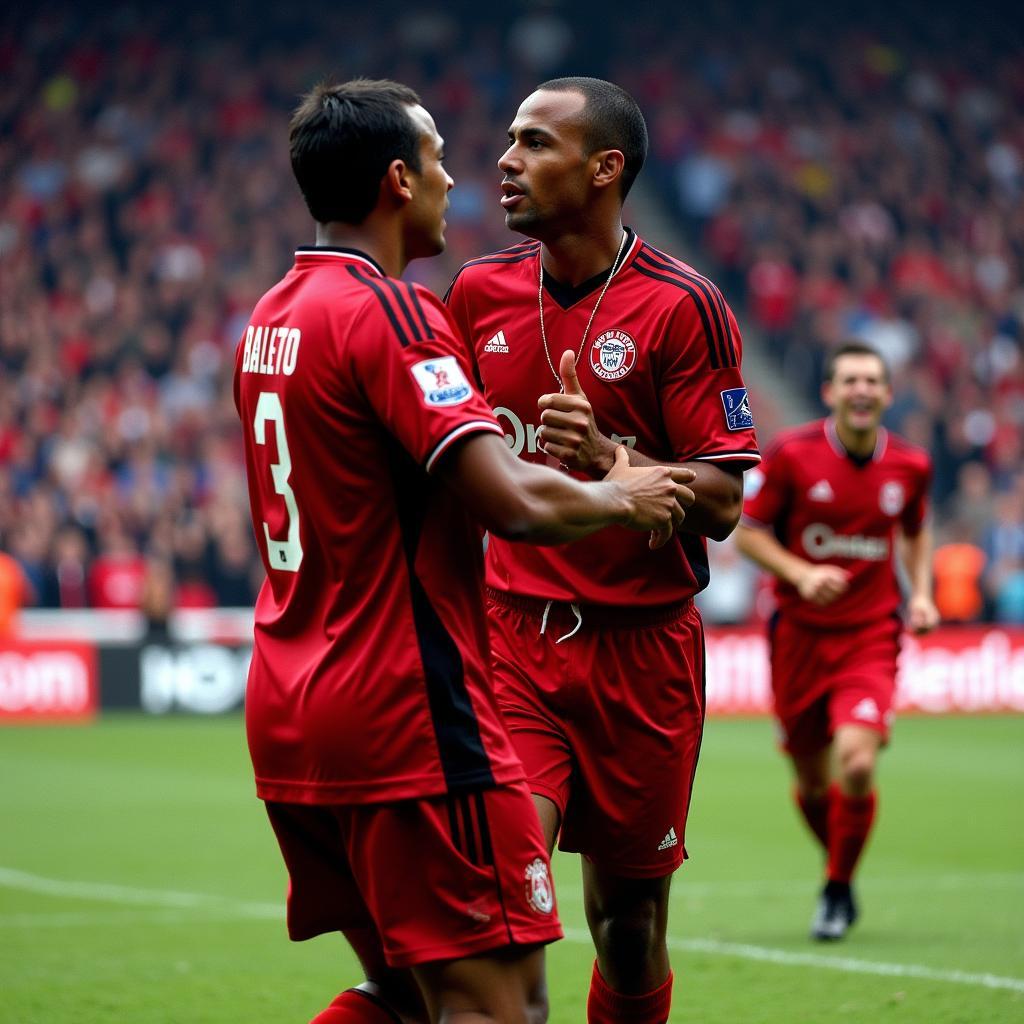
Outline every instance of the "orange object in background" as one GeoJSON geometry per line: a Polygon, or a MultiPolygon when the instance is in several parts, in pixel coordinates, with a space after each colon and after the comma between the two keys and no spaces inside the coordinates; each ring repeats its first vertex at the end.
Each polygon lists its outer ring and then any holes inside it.
{"type": "Polygon", "coordinates": [[[29,586],[19,563],[10,555],[0,552],[0,638],[8,638],[16,635],[18,616],[21,608],[26,602],[29,596],[29,586]]]}
{"type": "Polygon", "coordinates": [[[933,568],[935,601],[944,622],[972,622],[980,619],[984,606],[981,584],[981,577],[986,561],[985,553],[974,544],[963,542],[953,542],[938,547],[934,553],[933,568]]]}

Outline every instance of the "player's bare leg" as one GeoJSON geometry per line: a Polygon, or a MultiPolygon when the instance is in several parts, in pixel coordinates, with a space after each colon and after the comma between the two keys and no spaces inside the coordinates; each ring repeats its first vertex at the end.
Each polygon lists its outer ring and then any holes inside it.
{"type": "Polygon", "coordinates": [[[549,856],[553,853],[555,843],[561,823],[561,816],[558,806],[549,798],[533,793],[532,797],[541,825],[549,856]]]}
{"type": "Polygon", "coordinates": [[[413,972],[425,996],[432,1024],[545,1024],[548,1017],[548,1004],[544,970],[544,946],[534,947],[513,947],[480,956],[413,967],[413,972]]]}
{"type": "Polygon", "coordinates": [[[836,729],[833,743],[835,754],[835,773],[842,792],[849,796],[864,797],[872,791],[877,757],[881,744],[881,736],[876,730],[857,725],[842,725],[836,729]]]}
{"type": "Polygon", "coordinates": [[[597,961],[588,1004],[588,1020],[593,1024],[615,1021],[654,1024],[667,1020],[671,997],[672,978],[666,940],[671,875],[658,878],[622,878],[583,859],[583,875],[585,910],[597,954],[597,961]]]}

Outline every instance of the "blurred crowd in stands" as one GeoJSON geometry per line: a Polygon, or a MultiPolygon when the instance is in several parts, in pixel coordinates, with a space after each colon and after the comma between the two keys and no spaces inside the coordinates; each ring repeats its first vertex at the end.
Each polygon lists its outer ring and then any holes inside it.
{"type": "MultiPolygon", "coordinates": [[[[517,102],[540,80],[567,72],[608,76],[633,91],[648,117],[653,146],[648,178],[691,241],[691,261],[715,279],[779,364],[780,380],[814,398],[827,349],[851,336],[878,344],[892,364],[897,395],[890,424],[935,454],[939,598],[948,619],[1024,621],[1024,68],[1020,46],[981,20],[969,31],[953,20],[870,25],[863,17],[814,22],[750,15],[738,0],[658,24],[591,3],[589,19],[548,4],[499,15],[462,3],[387,12],[341,2],[308,12],[249,4],[140,9],[115,5],[98,14],[56,3],[0,16],[0,526],[0,548],[16,558],[29,584],[28,603],[48,607],[139,607],[148,588],[173,586],[177,606],[251,605],[262,574],[249,526],[239,432],[230,389],[233,349],[255,299],[290,266],[294,245],[312,242],[312,228],[287,166],[287,117],[301,93],[325,74],[389,76],[417,87],[446,139],[447,165],[455,180],[445,257],[411,265],[409,275],[440,292],[462,261],[512,243],[497,205],[496,167],[517,102]]],[[[747,568],[716,547],[722,590],[707,608],[714,619],[741,621],[752,614],[747,568]]]]}

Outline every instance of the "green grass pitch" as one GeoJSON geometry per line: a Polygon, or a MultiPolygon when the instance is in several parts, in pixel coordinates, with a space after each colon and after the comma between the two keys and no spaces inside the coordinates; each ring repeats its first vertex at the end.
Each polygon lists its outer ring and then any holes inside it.
{"type": "MultiPolygon", "coordinates": [[[[824,1024],[834,1022],[969,1024],[1024,1021],[1024,717],[902,719],[882,766],[879,824],[860,876],[861,921],[843,944],[822,948],[806,939],[821,863],[790,805],[785,764],[775,751],[768,721],[710,721],[707,729],[688,836],[691,861],[676,875],[670,928],[676,981],[672,1021],[715,1024],[824,1024]]],[[[336,935],[297,945],[287,942],[280,917],[285,875],[272,836],[253,793],[241,719],[157,719],[108,715],[94,727],[4,729],[0,733],[0,1016],[1,1024],[246,1022],[250,1024],[302,1024],[357,976],[353,961],[336,935]]],[[[592,958],[583,920],[578,866],[571,857],[556,860],[556,882],[568,938],[548,951],[553,1024],[581,1023],[592,958]]]]}

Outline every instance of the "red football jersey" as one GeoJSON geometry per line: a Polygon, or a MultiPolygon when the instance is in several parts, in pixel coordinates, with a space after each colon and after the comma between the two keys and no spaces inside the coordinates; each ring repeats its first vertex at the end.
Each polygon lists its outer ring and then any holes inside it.
{"type": "Polygon", "coordinates": [[[387,277],[371,259],[354,251],[319,247],[298,250],[293,269],[259,301],[235,355],[235,399],[243,426],[253,526],[268,575],[256,603],[255,638],[246,702],[247,729],[260,797],[282,801],[317,803],[391,801],[501,783],[522,778],[491,693],[482,591],[481,533],[451,493],[428,474],[448,446],[474,431],[503,432],[466,375],[453,325],[440,302],[423,288],[387,277]]]}
{"type": "MultiPolygon", "coordinates": [[[[623,259],[602,299],[577,362],[577,373],[602,433],[656,459],[671,462],[706,460],[746,468],[759,461],[751,414],[740,372],[741,341],[733,315],[716,287],[692,269],[652,248],[630,231],[623,259]]],[[[538,398],[561,388],[543,347],[538,310],[539,243],[534,240],[467,263],[456,277],[445,300],[469,345],[478,378],[514,452],[530,462],[553,462],[537,447],[538,398]]],[[[682,532],[661,550],[650,551],[646,534],[611,526],[569,546],[538,547],[489,538],[486,582],[495,589],[538,598],[608,605],[649,606],[676,603],[693,595],[709,582],[705,538],[682,532]]],[[[607,278],[607,271],[573,289],[545,277],[544,313],[551,360],[556,370],[563,350],[579,350],[585,328],[607,278]]]]}
{"type": "Polygon", "coordinates": [[[753,527],[771,528],[781,544],[797,555],[812,562],[837,565],[852,574],[847,593],[824,607],[803,600],[793,586],[778,579],[774,580],[780,611],[799,622],[826,629],[839,629],[856,626],[894,614],[902,601],[895,566],[895,536],[897,526],[909,537],[918,534],[926,516],[932,469],[929,454],[881,428],[874,454],[867,460],[851,458],[839,439],[831,417],[781,434],[766,453],[764,465],[748,477],[743,520],[753,527]]]}

